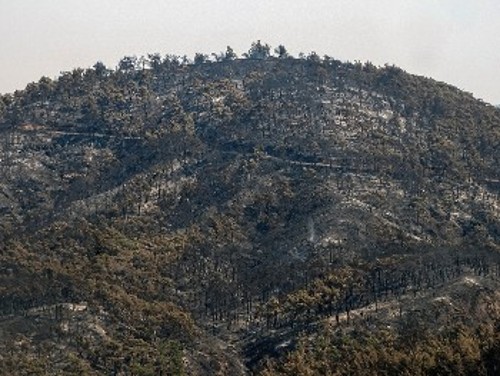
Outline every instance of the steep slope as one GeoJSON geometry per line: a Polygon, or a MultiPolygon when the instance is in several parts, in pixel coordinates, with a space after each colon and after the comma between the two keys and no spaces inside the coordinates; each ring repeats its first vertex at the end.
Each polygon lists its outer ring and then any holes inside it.
{"type": "MultiPolygon", "coordinates": [[[[0,359],[5,370],[18,364],[43,370],[94,374],[116,372],[157,373],[159,369],[196,374],[236,374],[245,372],[245,365],[258,368],[261,360],[275,351],[260,351],[278,330],[279,340],[294,343],[300,331],[312,329],[320,321],[345,314],[410,290],[423,294],[437,293],[472,272],[491,279],[491,294],[498,292],[500,223],[498,194],[500,189],[500,111],[451,86],[406,73],[398,68],[345,63],[312,55],[307,59],[251,59],[187,65],[174,58],[149,61],[149,69],[124,58],[115,72],[97,64],[93,69],[69,71],[56,80],[44,79],[0,100],[1,161],[0,204],[1,275],[0,298],[2,345],[11,352],[0,359]]],[[[490,326],[499,315],[494,312],[479,318],[490,326]]]]}

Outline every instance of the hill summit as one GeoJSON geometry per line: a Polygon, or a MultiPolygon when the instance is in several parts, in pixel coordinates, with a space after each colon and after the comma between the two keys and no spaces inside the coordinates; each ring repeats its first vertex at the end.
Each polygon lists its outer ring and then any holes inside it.
{"type": "Polygon", "coordinates": [[[314,53],[295,59],[280,45],[272,55],[269,45],[256,41],[242,59],[230,48],[212,59],[197,53],[193,61],[173,56],[124,57],[113,71],[100,62],[89,69],[76,69],[53,80],[46,78],[0,98],[0,373],[71,374],[247,374],[362,374],[372,370],[418,374],[467,374],[479,369],[494,373],[498,363],[500,201],[500,111],[453,86],[407,73],[398,67],[344,62],[314,53]]]}

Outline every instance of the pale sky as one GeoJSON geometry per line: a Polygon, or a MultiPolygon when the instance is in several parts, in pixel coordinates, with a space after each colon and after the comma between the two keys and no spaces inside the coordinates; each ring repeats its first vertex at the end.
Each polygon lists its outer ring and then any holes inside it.
{"type": "Polygon", "coordinates": [[[99,60],[113,68],[124,55],[143,55],[154,52],[193,56],[195,52],[209,53],[223,51],[228,44],[239,54],[247,51],[252,41],[261,40],[273,46],[283,43],[292,54],[315,51],[320,55],[328,55],[340,60],[371,60],[375,65],[395,64],[412,73],[428,76],[452,84],[494,104],[500,104],[500,0],[214,0],[0,0],[0,93],[12,92],[43,76],[56,77],[62,72],[78,67],[89,67],[99,60]]]}

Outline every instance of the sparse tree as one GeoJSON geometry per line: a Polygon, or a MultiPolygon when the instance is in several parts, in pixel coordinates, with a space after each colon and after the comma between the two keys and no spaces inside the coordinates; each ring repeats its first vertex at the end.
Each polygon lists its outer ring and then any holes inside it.
{"type": "Polygon", "coordinates": [[[109,74],[109,70],[106,66],[105,64],[100,61],[97,61],[93,66],[95,73],[98,77],[103,77],[108,75],[109,74]]]}
{"type": "Polygon", "coordinates": [[[129,73],[135,70],[135,69],[137,62],[137,58],[134,56],[126,56],[120,60],[118,64],[118,71],[125,73],[129,73]]]}
{"type": "Polygon", "coordinates": [[[280,45],[274,49],[275,53],[279,56],[277,57],[281,59],[289,58],[290,56],[287,50],[284,45],[280,45]]]}
{"type": "Polygon", "coordinates": [[[208,62],[208,57],[206,54],[200,53],[196,53],[194,59],[194,64],[196,65],[200,65],[206,62],[208,62]]]}
{"type": "Polygon", "coordinates": [[[311,62],[317,63],[321,62],[321,58],[316,52],[312,51],[307,57],[307,60],[311,62]]]}
{"type": "Polygon", "coordinates": [[[245,55],[247,58],[251,59],[264,60],[270,57],[270,49],[271,47],[267,44],[262,44],[260,40],[256,41],[258,42],[253,42],[250,49],[249,50],[245,55]]]}
{"type": "Polygon", "coordinates": [[[148,54],[149,62],[149,67],[155,71],[156,71],[160,68],[162,61],[161,55],[158,53],[154,53],[152,54],[148,54]]]}
{"type": "Polygon", "coordinates": [[[233,60],[237,58],[237,54],[234,51],[230,46],[227,46],[226,51],[224,56],[224,60],[228,61],[233,60]]]}

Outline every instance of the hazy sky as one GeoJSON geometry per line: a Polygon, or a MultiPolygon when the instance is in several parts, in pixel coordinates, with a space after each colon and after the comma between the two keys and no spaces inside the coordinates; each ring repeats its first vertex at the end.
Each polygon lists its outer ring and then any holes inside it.
{"type": "Polygon", "coordinates": [[[230,44],[238,54],[247,51],[252,41],[260,39],[274,46],[284,44],[292,54],[315,51],[321,55],[326,54],[341,60],[369,60],[378,65],[393,63],[412,73],[420,74],[451,83],[491,103],[500,104],[500,0],[219,0],[0,0],[0,93],[11,92],[39,79],[43,75],[55,77],[61,72],[77,67],[89,67],[99,60],[113,67],[124,55],[138,55],[156,52],[193,56],[195,52],[221,52],[230,44]]]}

